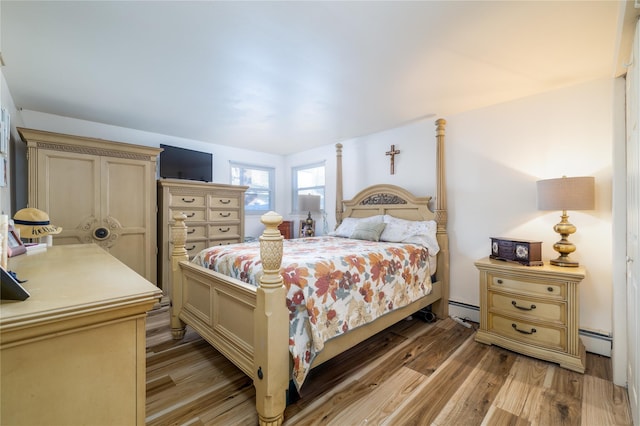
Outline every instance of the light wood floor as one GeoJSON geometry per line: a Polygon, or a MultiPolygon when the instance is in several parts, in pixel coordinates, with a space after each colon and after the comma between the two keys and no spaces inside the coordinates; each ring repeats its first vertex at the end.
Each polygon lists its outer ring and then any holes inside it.
{"type": "MultiPolygon", "coordinates": [[[[497,347],[480,344],[473,340],[474,332],[448,319],[430,325],[418,320],[402,321],[349,351],[313,370],[302,390],[302,397],[286,408],[284,425],[555,425],[632,425],[626,389],[613,385],[610,358],[587,354],[587,372],[583,375],[563,369],[554,364],[519,355],[497,347]]],[[[257,425],[253,385],[244,374],[192,331],[179,342],[172,341],[169,329],[167,307],[150,312],[147,325],[147,425],[257,425]]]]}

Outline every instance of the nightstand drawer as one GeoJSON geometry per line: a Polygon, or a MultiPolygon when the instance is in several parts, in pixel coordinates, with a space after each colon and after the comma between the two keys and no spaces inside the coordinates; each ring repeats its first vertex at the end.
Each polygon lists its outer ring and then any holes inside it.
{"type": "Polygon", "coordinates": [[[511,292],[526,295],[543,297],[561,300],[566,299],[566,286],[562,283],[543,281],[527,280],[490,275],[488,283],[488,290],[497,290],[511,292]]]}
{"type": "Polygon", "coordinates": [[[202,195],[191,195],[175,194],[169,193],[169,205],[173,207],[205,207],[205,197],[202,195]]]}
{"type": "Polygon", "coordinates": [[[500,311],[507,315],[514,315],[535,320],[542,320],[555,322],[558,325],[566,325],[566,305],[561,302],[555,302],[532,298],[529,298],[518,295],[488,292],[488,306],[490,311],[500,311]]]}
{"type": "Polygon", "coordinates": [[[175,208],[169,208],[169,212],[171,219],[171,223],[173,223],[173,217],[177,214],[181,213],[187,217],[185,221],[188,225],[191,222],[200,222],[205,221],[205,214],[204,210],[195,210],[175,208]]]}
{"type": "Polygon", "coordinates": [[[489,313],[488,330],[501,336],[536,346],[562,351],[566,351],[567,347],[566,329],[562,327],[554,327],[545,325],[535,324],[495,314],[489,313]]]}

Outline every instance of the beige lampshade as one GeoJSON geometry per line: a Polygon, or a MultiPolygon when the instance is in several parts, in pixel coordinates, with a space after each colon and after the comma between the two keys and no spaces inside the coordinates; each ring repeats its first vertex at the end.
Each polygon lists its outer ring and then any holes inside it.
{"type": "Polygon", "coordinates": [[[309,195],[311,194],[303,195],[302,194],[298,196],[298,210],[301,212],[320,212],[321,202],[321,197],[318,195],[309,195]]]}
{"type": "Polygon", "coordinates": [[[593,210],[595,207],[595,177],[561,177],[563,178],[550,179],[537,181],[538,210],[593,210]]]}

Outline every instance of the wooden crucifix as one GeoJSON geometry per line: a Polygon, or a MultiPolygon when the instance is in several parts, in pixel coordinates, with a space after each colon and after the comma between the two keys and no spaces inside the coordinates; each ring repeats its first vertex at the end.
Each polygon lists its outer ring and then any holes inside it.
{"type": "Polygon", "coordinates": [[[386,151],[386,155],[390,156],[390,174],[394,175],[395,171],[394,165],[395,161],[395,155],[400,154],[400,150],[395,149],[395,145],[391,145],[390,151],[386,151]]]}

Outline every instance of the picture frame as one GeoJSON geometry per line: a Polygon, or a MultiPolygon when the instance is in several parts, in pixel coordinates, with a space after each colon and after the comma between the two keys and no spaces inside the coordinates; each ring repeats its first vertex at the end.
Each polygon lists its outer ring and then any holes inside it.
{"type": "Polygon", "coordinates": [[[300,219],[299,234],[299,238],[307,237],[311,237],[315,235],[315,225],[316,221],[312,219],[312,223],[310,228],[310,232],[307,232],[306,225],[307,227],[307,222],[306,224],[307,219],[302,219],[301,221],[300,219]]]}
{"type": "Polygon", "coordinates": [[[8,257],[13,257],[22,254],[26,252],[26,248],[21,240],[17,235],[14,228],[11,226],[9,226],[7,236],[7,253],[8,257]]]}
{"type": "Polygon", "coordinates": [[[9,143],[10,137],[10,114],[6,108],[1,108],[0,111],[0,154],[7,154],[8,150],[9,143]]]}
{"type": "Polygon", "coordinates": [[[5,154],[0,154],[0,187],[5,187],[7,184],[7,160],[6,156],[3,155],[5,154]]]}

